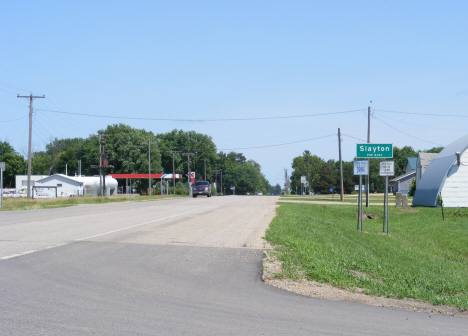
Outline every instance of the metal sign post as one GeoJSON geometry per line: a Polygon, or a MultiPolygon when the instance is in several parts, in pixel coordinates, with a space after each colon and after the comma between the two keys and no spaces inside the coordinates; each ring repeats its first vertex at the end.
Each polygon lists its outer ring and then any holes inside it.
{"type": "Polygon", "coordinates": [[[306,181],[306,176],[301,176],[301,195],[304,195],[304,185],[306,181]]]}
{"type": "Polygon", "coordinates": [[[367,160],[363,160],[361,161],[354,161],[353,164],[353,169],[354,175],[359,175],[359,182],[358,215],[358,225],[357,230],[359,230],[359,226],[361,231],[363,231],[362,212],[362,176],[364,175],[368,175],[369,171],[369,161],[367,160]]]}
{"type": "Polygon", "coordinates": [[[0,162],[0,196],[0,207],[3,207],[3,172],[5,169],[5,162],[0,162]]]}
{"type": "Polygon", "coordinates": [[[388,208],[388,176],[394,176],[394,161],[384,161],[380,162],[380,172],[379,170],[380,176],[385,176],[385,185],[384,202],[383,225],[383,232],[386,232],[387,237],[389,235],[389,231],[388,208]]]}

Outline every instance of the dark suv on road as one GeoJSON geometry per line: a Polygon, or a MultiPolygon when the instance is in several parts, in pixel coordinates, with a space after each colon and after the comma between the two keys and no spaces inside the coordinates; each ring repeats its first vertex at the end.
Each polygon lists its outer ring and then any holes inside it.
{"type": "Polygon", "coordinates": [[[193,191],[193,196],[194,198],[198,196],[196,195],[206,195],[207,197],[211,197],[211,184],[207,181],[196,181],[193,186],[192,193],[193,191]]]}

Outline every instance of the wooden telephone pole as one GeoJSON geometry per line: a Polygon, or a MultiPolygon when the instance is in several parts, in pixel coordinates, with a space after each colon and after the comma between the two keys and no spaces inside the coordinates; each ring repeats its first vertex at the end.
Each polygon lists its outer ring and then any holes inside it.
{"type": "MultiPolygon", "coordinates": [[[[157,144],[157,142],[151,142],[149,138],[147,142],[142,142],[142,144],[148,144],[148,157],[149,163],[148,170],[149,168],[148,183],[149,183],[148,190],[148,196],[152,195],[151,194],[151,161],[150,152],[151,144],[157,144]]],[[[162,190],[162,182],[161,184],[161,192],[162,190]]]]}
{"type": "Polygon", "coordinates": [[[32,93],[28,96],[23,96],[17,95],[17,98],[29,98],[30,100],[29,125],[29,133],[28,154],[28,169],[27,190],[27,198],[30,199],[31,197],[31,157],[32,135],[32,127],[33,105],[33,99],[38,98],[45,98],[45,95],[41,96],[35,96],[34,97],[32,93]]]}
{"type": "Polygon", "coordinates": [[[182,152],[180,151],[170,150],[166,152],[173,154],[172,155],[173,159],[173,185],[174,195],[176,194],[176,190],[175,173],[175,153],[182,152]]]}

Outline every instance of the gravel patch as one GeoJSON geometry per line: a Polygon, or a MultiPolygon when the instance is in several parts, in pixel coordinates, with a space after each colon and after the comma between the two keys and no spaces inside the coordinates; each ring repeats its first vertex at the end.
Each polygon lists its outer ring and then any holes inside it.
{"type": "Polygon", "coordinates": [[[427,303],[408,300],[400,300],[367,295],[358,291],[354,292],[344,289],[334,287],[330,285],[308,280],[304,278],[297,280],[275,278],[275,274],[282,272],[281,262],[276,258],[272,248],[267,242],[265,246],[264,252],[266,256],[263,261],[263,273],[262,278],[264,282],[275,287],[302,295],[322,299],[338,301],[352,302],[381,307],[387,307],[395,309],[433,314],[454,316],[468,318],[468,311],[446,306],[434,305],[427,303]]]}

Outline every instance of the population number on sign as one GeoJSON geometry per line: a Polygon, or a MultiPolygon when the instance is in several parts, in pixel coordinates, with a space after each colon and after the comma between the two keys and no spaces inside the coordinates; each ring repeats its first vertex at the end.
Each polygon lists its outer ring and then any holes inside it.
{"type": "Polygon", "coordinates": [[[356,151],[356,157],[359,158],[393,158],[393,144],[357,144],[356,151]]]}
{"type": "Polygon", "coordinates": [[[361,161],[354,161],[353,169],[354,173],[354,175],[368,175],[369,171],[369,161],[365,160],[361,161]]]}
{"type": "Polygon", "coordinates": [[[394,176],[394,161],[383,161],[381,163],[380,161],[379,173],[380,171],[380,176],[394,176]]]}

